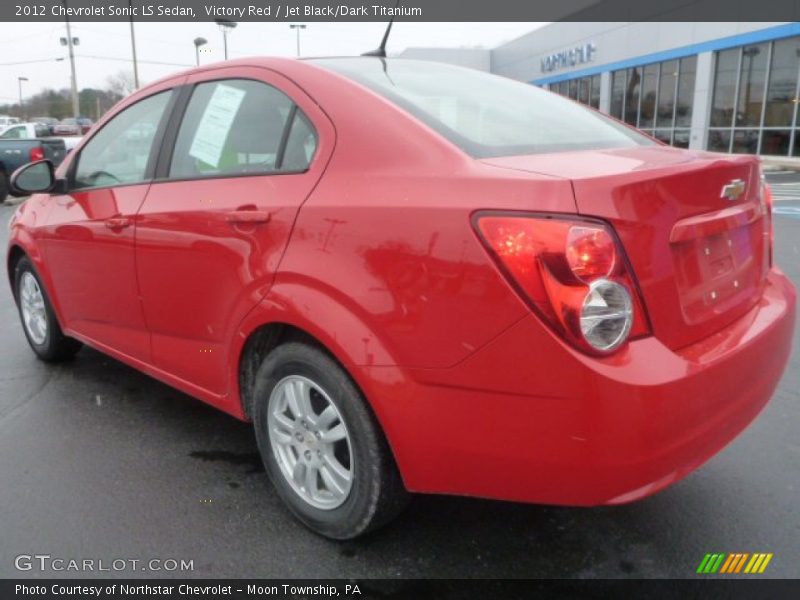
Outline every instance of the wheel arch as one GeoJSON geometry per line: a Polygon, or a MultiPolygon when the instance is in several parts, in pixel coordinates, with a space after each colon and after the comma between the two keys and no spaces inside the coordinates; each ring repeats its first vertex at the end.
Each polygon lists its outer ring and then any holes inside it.
{"type": "Polygon", "coordinates": [[[271,321],[255,326],[244,339],[237,363],[237,377],[238,397],[240,404],[238,408],[243,418],[250,421],[253,416],[255,379],[258,368],[271,351],[286,343],[293,342],[302,342],[321,350],[333,360],[348,374],[365,401],[367,407],[374,417],[391,453],[402,479],[405,480],[404,470],[394,444],[392,427],[388,427],[377,406],[372,400],[363,380],[366,376],[362,369],[337,354],[342,351],[338,348],[334,350],[317,336],[295,323],[282,321],[271,321]]]}
{"type": "Polygon", "coordinates": [[[363,369],[357,367],[394,366],[396,362],[383,341],[369,326],[356,307],[348,305],[335,290],[329,290],[321,282],[278,280],[272,287],[266,297],[250,311],[240,324],[232,346],[234,361],[231,366],[232,380],[237,384],[241,413],[248,419],[250,415],[250,390],[255,370],[267,353],[279,344],[289,340],[300,340],[319,347],[331,356],[346,370],[376,411],[361,381],[363,369]]]}
{"type": "Polygon", "coordinates": [[[14,244],[9,248],[7,258],[7,273],[12,293],[16,300],[15,281],[15,272],[16,266],[21,259],[27,255],[20,245],[14,244]]]}
{"type": "Polygon", "coordinates": [[[396,451],[395,431],[381,407],[382,402],[371,396],[384,388],[374,378],[378,367],[397,367],[394,358],[379,336],[372,331],[356,309],[339,300],[335,292],[309,281],[279,281],[273,285],[268,295],[241,322],[232,351],[232,378],[238,391],[233,396],[239,404],[230,408],[242,418],[250,420],[254,401],[253,392],[256,371],[270,351],[287,341],[301,341],[321,349],[340,365],[348,374],[364,398],[383,434],[402,474],[403,469],[396,451]]]}
{"type": "Polygon", "coordinates": [[[283,344],[293,341],[306,343],[317,347],[336,360],[340,362],[322,343],[309,333],[294,325],[287,323],[275,321],[262,324],[251,331],[245,340],[238,358],[237,380],[242,413],[248,420],[252,418],[254,398],[253,393],[257,371],[263,361],[274,349],[283,344]]]}

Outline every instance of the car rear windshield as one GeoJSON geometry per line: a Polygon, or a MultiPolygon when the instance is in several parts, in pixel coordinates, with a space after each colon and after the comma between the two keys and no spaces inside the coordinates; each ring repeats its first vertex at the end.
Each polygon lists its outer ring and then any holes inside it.
{"type": "Polygon", "coordinates": [[[352,79],[396,104],[432,128],[473,157],[480,158],[527,154],[628,147],[655,144],[649,138],[593,110],[532,85],[470,69],[426,61],[363,57],[349,58],[314,59],[313,63],[352,79]]]}

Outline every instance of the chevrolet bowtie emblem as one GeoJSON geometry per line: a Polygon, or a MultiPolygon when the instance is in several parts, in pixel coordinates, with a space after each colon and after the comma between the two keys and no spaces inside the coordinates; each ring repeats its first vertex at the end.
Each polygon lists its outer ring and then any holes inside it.
{"type": "Polygon", "coordinates": [[[740,179],[735,179],[723,186],[721,191],[720,198],[733,201],[737,199],[745,192],[746,186],[745,182],[740,179]]]}

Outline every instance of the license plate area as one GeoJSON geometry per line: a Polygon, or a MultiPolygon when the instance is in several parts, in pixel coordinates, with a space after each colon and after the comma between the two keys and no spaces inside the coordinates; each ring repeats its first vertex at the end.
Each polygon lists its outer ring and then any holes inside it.
{"type": "Polygon", "coordinates": [[[673,243],[672,247],[677,289],[685,322],[694,325],[724,314],[741,305],[754,303],[758,297],[764,273],[764,263],[763,236],[757,222],[714,234],[673,243]]]}

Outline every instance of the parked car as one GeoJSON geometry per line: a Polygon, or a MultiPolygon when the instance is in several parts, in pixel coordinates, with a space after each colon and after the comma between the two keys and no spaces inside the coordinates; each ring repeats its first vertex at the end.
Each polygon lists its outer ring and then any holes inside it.
{"type": "Polygon", "coordinates": [[[32,122],[30,123],[21,123],[9,126],[0,132],[0,139],[25,139],[42,138],[63,139],[67,153],[78,145],[82,139],[82,137],[69,136],[61,138],[55,138],[50,134],[50,130],[45,124],[38,122],[32,122]]]}
{"type": "Polygon", "coordinates": [[[19,123],[19,119],[17,118],[4,115],[0,115],[0,128],[4,128],[15,123],[19,123]]]}
{"type": "Polygon", "coordinates": [[[80,127],[80,134],[84,134],[88,133],[91,128],[94,124],[92,120],[87,118],[77,118],[77,122],[80,127]]]}
{"type": "Polygon", "coordinates": [[[0,203],[5,201],[9,193],[9,176],[19,167],[33,161],[49,160],[55,166],[59,165],[67,154],[67,150],[63,139],[55,138],[20,138],[16,136],[27,131],[20,132],[16,129],[20,126],[13,125],[0,135],[0,203]]]}
{"type": "Polygon", "coordinates": [[[48,127],[51,136],[54,132],[55,125],[57,125],[59,121],[55,118],[51,117],[32,117],[31,122],[43,124],[48,127]]]}
{"type": "Polygon", "coordinates": [[[53,135],[62,135],[66,136],[73,135],[82,135],[82,127],[76,118],[66,118],[57,123],[53,128],[53,135]]]}
{"type": "Polygon", "coordinates": [[[4,128],[0,129],[0,139],[24,139],[50,137],[50,131],[46,124],[31,122],[29,123],[19,123],[8,126],[4,128]]]}
{"type": "Polygon", "coordinates": [[[264,465],[281,498],[306,526],[333,539],[351,538],[381,525],[400,511],[409,492],[444,493],[563,505],[607,505],[635,501],[673,484],[715,454],[751,422],[768,401],[786,365],[793,333],[796,292],[772,260],[771,196],[756,157],[683,150],[664,145],[609,117],[533,86],[467,69],[424,61],[364,57],[314,60],[252,59],[174,76],[134,93],[111,111],[56,171],[44,160],[15,172],[16,190],[36,194],[12,217],[7,265],[25,334],[35,354],[47,362],[69,358],[85,343],[241,419],[252,420],[264,465]]]}

